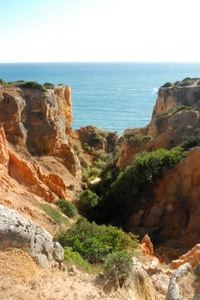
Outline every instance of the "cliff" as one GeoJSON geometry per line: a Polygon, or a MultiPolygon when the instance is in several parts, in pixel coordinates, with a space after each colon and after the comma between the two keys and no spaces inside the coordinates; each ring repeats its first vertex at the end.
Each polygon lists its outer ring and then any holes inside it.
{"type": "MultiPolygon", "coordinates": [[[[96,185],[93,189],[98,195],[101,200],[90,215],[90,220],[95,219],[98,223],[105,222],[117,224],[127,230],[139,235],[141,240],[148,233],[154,245],[156,255],[162,261],[168,263],[188,251],[199,242],[200,234],[197,221],[200,214],[199,197],[200,176],[199,171],[200,151],[199,142],[194,145],[191,144],[187,149],[184,156],[172,167],[167,166],[166,161],[162,160],[162,171],[158,177],[151,177],[154,179],[144,183],[144,176],[152,176],[149,170],[145,169],[145,165],[147,161],[141,159],[141,165],[139,171],[134,163],[135,156],[143,151],[148,153],[161,148],[169,150],[193,137],[198,142],[200,138],[200,113],[199,108],[200,86],[196,84],[189,86],[181,86],[161,87],[158,92],[158,97],[155,105],[150,124],[144,128],[127,129],[124,133],[119,155],[117,162],[117,167],[122,168],[117,175],[111,169],[104,176],[103,181],[96,185]],[[128,165],[128,168],[123,168],[128,165]]],[[[160,154],[160,156],[149,158],[149,163],[152,167],[152,171],[158,172],[161,156],[165,154],[160,154]]]]}
{"type": "Polygon", "coordinates": [[[72,113],[71,88],[61,85],[52,90],[48,90],[44,91],[39,88],[30,87],[28,88],[18,84],[7,84],[0,87],[0,162],[1,174],[0,178],[1,184],[1,203],[22,212],[25,216],[48,229],[52,233],[56,231],[59,225],[54,224],[53,220],[40,209],[39,205],[45,201],[50,203],[59,198],[67,199],[71,201],[76,197],[77,192],[81,190],[81,168],[79,160],[73,148],[74,134],[71,128],[71,123],[73,118],[72,113]],[[74,187],[73,191],[70,186],[74,187]]]}
{"type": "Polygon", "coordinates": [[[144,150],[151,151],[161,148],[165,148],[170,149],[182,142],[192,135],[195,136],[199,136],[200,127],[199,123],[200,115],[200,108],[199,104],[200,94],[200,85],[192,85],[190,86],[183,86],[161,87],[158,92],[158,96],[155,104],[150,123],[145,128],[131,129],[127,129],[124,133],[124,140],[120,149],[120,155],[117,164],[118,167],[122,167],[130,163],[136,154],[144,150]]]}
{"type": "MultiPolygon", "coordinates": [[[[0,86],[0,192],[1,196],[0,203],[19,212],[27,219],[17,216],[16,220],[8,220],[4,212],[1,216],[3,227],[7,219],[6,234],[2,234],[4,243],[15,246],[9,226],[15,229],[14,237],[19,237],[18,232],[23,233],[26,241],[29,237],[23,224],[28,224],[33,232],[27,248],[35,254],[34,240],[40,224],[53,235],[60,229],[66,229],[66,225],[54,221],[40,206],[48,202],[51,208],[56,208],[54,200],[61,198],[71,201],[77,200],[81,191],[81,182],[82,178],[81,165],[89,169],[88,165],[101,168],[114,159],[118,153],[116,149],[120,147],[120,154],[117,163],[117,167],[125,166],[134,160],[136,154],[144,150],[152,151],[162,147],[170,149],[193,136],[200,139],[200,113],[199,106],[200,85],[160,87],[150,124],[146,128],[127,129],[120,140],[116,132],[104,132],[93,126],[88,126],[75,131],[71,130],[72,113],[71,89],[63,85],[46,90],[18,83],[0,86]],[[36,226],[31,221],[35,222],[36,226]]],[[[89,294],[93,299],[127,298],[144,299],[165,299],[172,270],[163,271],[157,267],[160,262],[171,263],[171,267],[176,268],[189,261],[192,267],[196,267],[198,272],[200,232],[198,226],[200,212],[199,199],[199,172],[200,146],[195,146],[188,150],[186,155],[172,169],[164,168],[162,175],[152,185],[144,186],[144,190],[135,188],[133,182],[128,186],[119,169],[112,165],[104,188],[116,188],[116,183],[111,181],[113,175],[122,179],[116,195],[111,193],[110,202],[103,207],[102,215],[108,214],[124,221],[124,228],[138,234],[142,241],[143,252],[147,255],[146,265],[135,262],[133,271],[130,278],[131,289],[127,291],[120,290],[109,293],[102,289],[102,283],[99,279],[78,272],[60,273],[56,268],[45,273],[38,269],[31,258],[21,251],[11,249],[0,252],[0,263],[2,270],[2,293],[11,299],[19,292],[12,289],[17,286],[27,295],[26,289],[33,290],[36,285],[36,294],[31,294],[32,300],[39,295],[48,298],[57,293],[59,300],[67,296],[80,299],[87,299],[89,294]],[[27,266],[31,266],[31,275],[26,273],[27,266]],[[36,273],[40,275],[41,285],[35,277],[36,273]],[[6,288],[5,280],[14,284],[6,288]],[[116,204],[117,196],[123,201],[116,204]],[[127,206],[126,195],[131,199],[127,206]],[[122,186],[125,182],[126,188],[125,194],[122,186]],[[70,288],[76,286],[76,293],[70,288]],[[26,280],[26,288],[22,287],[26,280]],[[15,271],[9,266],[14,265],[15,271]],[[62,282],[56,279],[62,277],[62,282]],[[108,210],[110,204],[113,209],[108,210]]],[[[195,288],[189,290],[190,295],[197,296],[200,292],[193,270],[189,268],[190,277],[185,277],[179,283],[183,291],[185,288],[184,279],[188,279],[195,288]]],[[[51,243],[49,250],[44,250],[45,246],[40,246],[37,255],[44,254],[49,258],[49,264],[53,247],[51,243]]],[[[176,274],[171,279],[167,298],[171,300],[170,289],[176,287],[176,279],[180,276],[176,274]]],[[[47,240],[53,241],[49,234],[47,240]]],[[[187,300],[188,291],[184,292],[187,300]]],[[[18,242],[23,245],[20,237],[18,242]]],[[[86,182],[85,187],[91,186],[86,182]]]]}

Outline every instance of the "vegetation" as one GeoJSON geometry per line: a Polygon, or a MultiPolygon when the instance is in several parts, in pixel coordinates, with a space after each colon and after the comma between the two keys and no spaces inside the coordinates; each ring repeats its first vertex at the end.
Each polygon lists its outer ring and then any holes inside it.
{"type": "Polygon", "coordinates": [[[173,83],[169,82],[167,82],[162,86],[163,88],[174,87],[183,86],[198,85],[200,84],[200,78],[193,78],[187,77],[185,78],[181,81],[177,81],[173,83]]]}
{"type": "Polygon", "coordinates": [[[63,225],[70,227],[68,226],[72,226],[71,225],[68,219],[61,215],[58,211],[48,204],[44,203],[44,204],[42,203],[39,205],[40,209],[44,210],[56,223],[62,225],[60,224],[65,224],[63,225]]]}
{"type": "Polygon", "coordinates": [[[85,164],[82,170],[83,174],[83,182],[88,183],[97,177],[101,174],[102,170],[104,170],[107,166],[108,165],[112,164],[115,159],[116,155],[117,157],[118,152],[115,153],[111,152],[107,152],[103,150],[95,150],[94,148],[90,147],[89,153],[91,154],[91,149],[92,151],[93,157],[93,161],[85,161],[85,164]]]}
{"type": "Polygon", "coordinates": [[[126,251],[122,250],[123,251],[117,251],[112,253],[107,256],[103,266],[103,268],[107,275],[112,275],[114,272],[117,279],[121,288],[123,287],[125,283],[128,278],[130,273],[133,266],[133,259],[131,254],[126,251]]]}
{"type": "Polygon", "coordinates": [[[38,89],[42,91],[47,92],[47,89],[42,85],[34,81],[29,81],[25,82],[21,82],[20,84],[17,85],[24,88],[27,88],[38,89]]]}
{"type": "Polygon", "coordinates": [[[90,210],[90,208],[95,207],[93,206],[97,205],[99,198],[96,193],[93,192],[89,189],[87,189],[82,192],[78,201],[77,202],[77,206],[80,213],[84,215],[86,212],[90,210]]]}
{"type": "Polygon", "coordinates": [[[6,84],[6,82],[2,79],[0,77],[0,85],[1,85],[5,86],[6,84]]]}
{"type": "Polygon", "coordinates": [[[15,86],[23,88],[28,88],[37,89],[42,91],[47,92],[47,88],[44,86],[35,81],[26,81],[22,80],[6,82],[1,79],[0,80],[0,84],[2,84],[4,86],[15,86]]]}
{"type": "Polygon", "coordinates": [[[124,225],[131,214],[137,209],[139,205],[148,205],[147,201],[151,202],[153,198],[153,192],[157,179],[163,177],[163,172],[174,167],[180,160],[186,156],[186,151],[191,148],[199,145],[199,139],[195,137],[191,137],[180,145],[171,149],[171,150],[162,148],[151,152],[144,151],[136,155],[134,161],[129,165],[121,169],[117,169],[113,166],[109,166],[101,175],[101,181],[94,185],[90,186],[90,190],[87,190],[87,193],[82,204],[85,208],[81,212],[91,221],[95,220],[99,224],[114,224],[125,229],[124,225]],[[95,197],[96,204],[92,206],[90,198],[93,194],[95,197]]]}
{"type": "Polygon", "coordinates": [[[138,241],[136,236],[130,233],[126,233],[121,229],[119,229],[110,225],[109,226],[103,225],[98,225],[94,222],[91,223],[81,216],[76,223],[71,226],[71,228],[66,231],[61,231],[55,236],[55,240],[59,242],[63,247],[70,247],[75,252],[79,253],[83,259],[85,259],[91,264],[96,264],[103,263],[107,255],[114,252],[118,251],[127,250],[132,251],[138,246],[138,241]]]}
{"type": "Polygon", "coordinates": [[[185,110],[192,110],[194,109],[190,106],[185,105],[181,105],[175,108],[171,109],[170,109],[167,111],[166,111],[163,113],[162,114],[160,113],[155,114],[155,117],[158,118],[166,116],[170,114],[173,115],[180,111],[185,110]]]}
{"type": "Polygon", "coordinates": [[[72,247],[67,247],[67,245],[64,249],[64,260],[69,263],[71,263],[84,268],[84,269],[89,270],[91,266],[88,262],[87,260],[83,259],[79,253],[74,251],[73,251],[72,247]]]}
{"type": "Polygon", "coordinates": [[[143,142],[147,142],[151,140],[153,138],[151,137],[153,136],[149,135],[135,134],[137,135],[129,136],[129,139],[130,143],[136,146],[140,146],[143,142]]]}
{"type": "Polygon", "coordinates": [[[77,217],[78,213],[76,206],[71,202],[67,200],[63,199],[59,199],[55,201],[55,204],[58,205],[61,210],[62,214],[63,213],[70,218],[74,218],[77,217]]]}
{"type": "Polygon", "coordinates": [[[55,89],[55,85],[51,83],[47,82],[46,83],[45,82],[43,86],[47,89],[51,89],[54,90],[55,89]]]}
{"type": "Polygon", "coordinates": [[[168,88],[166,87],[172,87],[173,85],[174,84],[170,82],[166,82],[162,87],[168,88]]]}

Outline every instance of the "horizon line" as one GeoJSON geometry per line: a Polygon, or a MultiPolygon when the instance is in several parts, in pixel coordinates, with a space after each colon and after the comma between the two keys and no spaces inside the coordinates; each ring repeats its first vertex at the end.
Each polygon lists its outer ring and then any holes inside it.
{"type": "Polygon", "coordinates": [[[142,60],[140,61],[29,61],[11,62],[0,62],[0,64],[27,64],[37,64],[44,63],[42,64],[49,63],[47,64],[54,63],[200,63],[200,61],[144,61],[146,60],[142,61],[142,60]]]}

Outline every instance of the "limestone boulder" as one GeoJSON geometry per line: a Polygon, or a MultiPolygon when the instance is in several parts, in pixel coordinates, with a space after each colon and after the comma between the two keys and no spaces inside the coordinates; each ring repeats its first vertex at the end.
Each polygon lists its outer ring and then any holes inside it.
{"type": "Polygon", "coordinates": [[[62,248],[59,243],[53,241],[52,236],[43,228],[28,220],[15,210],[10,209],[3,205],[0,205],[0,250],[2,251],[8,248],[17,248],[27,252],[37,261],[37,263],[43,267],[49,267],[52,261],[54,260],[59,263],[63,262],[64,257],[64,253],[62,248]]]}
{"type": "Polygon", "coordinates": [[[190,264],[189,263],[185,263],[185,264],[179,267],[172,275],[169,283],[167,295],[166,300],[177,300],[181,299],[180,286],[179,288],[178,279],[182,276],[187,276],[188,274],[188,273],[192,272],[192,269],[190,264]]]}
{"type": "Polygon", "coordinates": [[[157,292],[154,287],[153,283],[151,279],[147,273],[141,266],[136,264],[133,268],[130,274],[128,281],[128,285],[131,290],[133,294],[131,299],[137,300],[135,299],[146,300],[146,299],[153,300],[160,300],[160,297],[159,297],[157,292]]]}

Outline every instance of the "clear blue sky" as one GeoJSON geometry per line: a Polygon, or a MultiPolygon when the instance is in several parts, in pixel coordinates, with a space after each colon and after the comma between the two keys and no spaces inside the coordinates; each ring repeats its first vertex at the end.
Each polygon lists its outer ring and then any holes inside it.
{"type": "Polygon", "coordinates": [[[4,0],[0,0],[0,62],[45,62],[116,61],[200,61],[199,22],[199,0],[125,0],[4,0]]]}

